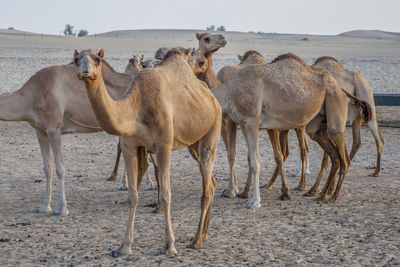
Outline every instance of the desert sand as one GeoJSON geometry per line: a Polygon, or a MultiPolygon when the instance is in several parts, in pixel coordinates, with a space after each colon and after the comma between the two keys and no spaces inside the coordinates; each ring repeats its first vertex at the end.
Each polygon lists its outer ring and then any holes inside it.
{"type": "MultiPolygon", "coordinates": [[[[200,213],[201,177],[195,162],[186,150],[173,152],[171,166],[172,208],[172,221],[176,239],[177,257],[171,258],[157,254],[163,242],[164,216],[153,212],[149,204],[156,200],[157,191],[139,191],[140,202],[136,214],[133,255],[114,259],[109,254],[120,245],[126,227],[127,213],[126,192],[117,191],[118,184],[106,181],[113,168],[117,138],[104,133],[92,134],[72,134],[63,136],[64,161],[66,170],[66,193],[70,214],[64,217],[33,213],[42,203],[46,183],[39,146],[33,128],[25,122],[0,122],[0,266],[37,266],[41,265],[82,266],[212,266],[277,265],[323,266],[330,265],[353,266],[400,266],[400,128],[381,127],[385,141],[380,178],[369,177],[376,155],[374,138],[366,127],[362,131],[363,145],[355,157],[344,182],[338,205],[327,205],[302,196],[302,192],[292,191],[293,200],[279,201],[280,183],[276,183],[272,190],[261,189],[262,207],[255,210],[245,208],[244,198],[227,199],[220,196],[228,181],[229,169],[224,143],[220,141],[214,173],[218,184],[211,217],[209,240],[201,251],[185,248],[195,233],[200,213]]],[[[270,60],[282,53],[293,52],[311,64],[319,56],[330,55],[340,60],[346,68],[359,71],[370,81],[376,93],[400,93],[400,38],[398,34],[369,31],[353,31],[337,36],[322,36],[275,34],[258,34],[227,32],[228,45],[214,54],[216,71],[228,64],[238,64],[237,55],[251,49],[259,51],[270,60]]],[[[73,49],[91,48],[106,48],[106,60],[118,71],[123,71],[128,60],[134,54],[143,54],[148,58],[152,57],[156,49],[162,46],[171,47],[175,46],[196,47],[195,30],[162,30],[122,31],[98,34],[83,38],[73,38],[0,30],[0,94],[16,91],[36,72],[46,66],[69,63],[72,59],[73,49]]],[[[275,166],[271,147],[266,133],[262,132],[260,137],[261,173],[261,185],[268,180],[275,166]]],[[[240,133],[237,148],[237,167],[239,184],[243,188],[247,176],[247,148],[240,133]]],[[[309,140],[311,174],[307,176],[308,188],[312,185],[318,173],[322,152],[317,144],[309,140]]],[[[400,111],[399,107],[378,107],[378,121],[385,125],[399,125],[400,111]]],[[[285,164],[288,175],[295,171],[299,159],[296,137],[290,132],[289,142],[291,153],[285,164]]],[[[54,173],[53,210],[57,208],[58,192],[58,181],[54,173]]],[[[299,177],[288,177],[290,188],[296,187],[299,177]]],[[[347,128],[347,147],[351,146],[351,129],[347,128]]]]}

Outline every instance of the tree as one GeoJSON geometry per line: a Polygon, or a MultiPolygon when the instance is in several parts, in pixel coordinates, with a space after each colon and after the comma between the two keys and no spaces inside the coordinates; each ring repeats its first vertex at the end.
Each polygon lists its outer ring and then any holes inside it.
{"type": "Polygon", "coordinates": [[[217,31],[226,31],[226,30],[225,26],[221,25],[221,26],[217,28],[217,31]]]}
{"type": "Polygon", "coordinates": [[[211,26],[206,28],[207,31],[215,31],[216,27],[215,29],[215,25],[211,25],[211,26]]]}
{"type": "Polygon", "coordinates": [[[64,31],[64,35],[67,36],[75,36],[76,34],[77,33],[73,31],[74,26],[69,24],[66,24],[64,31]]]}
{"type": "Polygon", "coordinates": [[[86,30],[80,30],[77,36],[80,37],[87,36],[88,35],[88,31],[86,30]]]}

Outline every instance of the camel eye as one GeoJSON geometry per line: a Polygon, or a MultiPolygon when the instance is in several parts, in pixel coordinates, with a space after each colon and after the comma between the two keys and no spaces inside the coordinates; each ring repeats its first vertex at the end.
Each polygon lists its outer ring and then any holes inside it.
{"type": "Polygon", "coordinates": [[[100,60],[101,62],[100,58],[96,57],[95,60],[96,63],[99,64],[100,64],[100,60]]]}
{"type": "Polygon", "coordinates": [[[204,61],[200,61],[202,62],[199,62],[199,66],[202,67],[203,66],[205,62],[204,61]]]}
{"type": "Polygon", "coordinates": [[[74,62],[77,66],[79,63],[79,59],[78,58],[74,58],[74,62]]]}
{"type": "Polygon", "coordinates": [[[210,38],[208,37],[207,36],[204,40],[208,43],[210,42],[210,38]]]}

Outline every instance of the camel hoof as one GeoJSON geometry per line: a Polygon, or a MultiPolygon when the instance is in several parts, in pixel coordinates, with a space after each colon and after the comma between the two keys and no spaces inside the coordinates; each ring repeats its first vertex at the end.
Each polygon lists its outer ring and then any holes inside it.
{"type": "Polygon", "coordinates": [[[288,193],[283,193],[278,199],[283,201],[287,200],[291,200],[292,198],[290,194],[288,193]]]}
{"type": "Polygon", "coordinates": [[[306,186],[304,185],[298,185],[298,186],[294,188],[294,190],[299,191],[306,191],[306,186]]]}
{"type": "Polygon", "coordinates": [[[163,209],[160,207],[156,207],[153,212],[153,213],[158,214],[159,214],[163,213],[163,209]]]}
{"type": "Polygon", "coordinates": [[[120,248],[116,250],[111,252],[111,256],[114,258],[116,258],[120,256],[127,255],[131,255],[133,254],[131,249],[130,248],[126,249],[125,249],[122,247],[120,247],[120,248]]]}
{"type": "Polygon", "coordinates": [[[266,189],[270,190],[272,189],[272,185],[269,185],[268,183],[266,184],[265,184],[259,187],[262,188],[268,188],[266,189]]]}
{"type": "Polygon", "coordinates": [[[198,249],[202,249],[203,247],[203,245],[201,241],[195,242],[194,240],[186,247],[189,248],[194,249],[194,250],[198,249]]]}
{"type": "Polygon", "coordinates": [[[317,195],[317,191],[315,191],[311,189],[311,191],[310,189],[307,193],[303,194],[303,196],[308,197],[316,197],[317,195]]]}
{"type": "Polygon", "coordinates": [[[116,181],[117,179],[117,177],[112,175],[112,177],[111,175],[108,179],[107,177],[107,181],[116,181]]]}
{"type": "Polygon", "coordinates": [[[376,171],[374,172],[368,176],[375,177],[379,177],[379,171],[376,171]]]}
{"type": "Polygon", "coordinates": [[[327,198],[327,194],[325,194],[321,193],[320,196],[315,199],[317,201],[321,201],[325,203],[329,202],[328,201],[327,198]]]}
{"type": "Polygon", "coordinates": [[[50,206],[51,205],[44,205],[39,208],[35,210],[35,213],[50,213],[52,210],[50,206]]]}
{"type": "Polygon", "coordinates": [[[253,209],[261,207],[261,205],[258,199],[251,199],[246,202],[246,207],[250,209],[250,208],[253,209]]]}
{"type": "Polygon", "coordinates": [[[239,198],[250,198],[251,195],[250,192],[247,192],[243,191],[242,193],[237,195],[239,198]]]}
{"type": "Polygon", "coordinates": [[[160,254],[165,255],[168,257],[173,257],[177,256],[177,252],[174,246],[173,248],[167,249],[163,249],[161,252],[160,250],[160,254]]]}
{"type": "Polygon", "coordinates": [[[330,199],[325,202],[328,204],[338,204],[338,199],[334,197],[331,197],[330,199]]]}
{"type": "Polygon", "coordinates": [[[117,189],[120,191],[128,191],[128,189],[126,185],[122,185],[124,186],[121,186],[117,189]]]}
{"type": "Polygon", "coordinates": [[[233,198],[237,197],[236,196],[235,190],[226,189],[222,192],[221,197],[233,198]]]}
{"type": "Polygon", "coordinates": [[[69,210],[65,207],[61,208],[60,207],[57,211],[52,213],[52,215],[59,216],[65,216],[69,214],[69,210]]]}

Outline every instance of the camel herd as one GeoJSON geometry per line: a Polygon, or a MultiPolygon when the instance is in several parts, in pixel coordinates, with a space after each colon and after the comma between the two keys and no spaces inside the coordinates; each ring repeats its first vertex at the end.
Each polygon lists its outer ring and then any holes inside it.
{"type": "MultiPolygon", "coordinates": [[[[144,60],[143,56],[135,56],[130,59],[124,73],[118,73],[104,60],[105,52],[102,48],[98,53],[92,49],[74,52],[74,60],[70,64],[47,67],[37,72],[16,92],[0,96],[0,121],[26,121],[35,128],[42,154],[47,185],[43,203],[36,212],[51,212],[52,182],[53,170],[51,156],[52,150],[60,183],[57,215],[68,215],[64,184],[65,176],[60,135],[68,133],[92,133],[104,131],[119,138],[116,166],[109,180],[116,180],[121,152],[125,163],[126,182],[120,184],[128,190],[129,215],[126,234],[121,247],[113,252],[113,256],[132,254],[135,212],[138,204],[138,190],[149,163],[149,154],[154,165],[158,192],[157,210],[165,214],[165,239],[162,252],[169,255],[176,255],[170,211],[171,203],[170,172],[171,151],[186,148],[197,162],[202,176],[203,193],[201,199],[201,214],[197,231],[189,246],[193,248],[202,248],[203,241],[207,239],[211,209],[216,187],[216,182],[212,173],[221,134],[226,148],[230,168],[229,181],[222,196],[250,198],[245,205],[249,208],[261,207],[260,190],[259,130],[266,130],[271,141],[276,167],[272,176],[266,187],[271,188],[278,174],[282,177],[281,199],[291,199],[290,190],[286,180],[284,163],[288,155],[288,130],[296,130],[301,153],[302,167],[300,183],[296,189],[306,190],[305,173],[308,150],[306,134],[320,145],[324,152],[319,175],[314,185],[305,195],[317,196],[319,186],[328,166],[332,165],[327,181],[318,198],[327,203],[337,203],[340,190],[351,161],[361,144],[360,129],[363,123],[368,125],[376,141],[377,157],[375,170],[372,176],[379,176],[381,157],[384,141],[377,124],[372,88],[360,73],[347,70],[335,59],[330,57],[320,57],[311,67],[297,56],[290,53],[278,56],[270,64],[260,53],[251,50],[238,57],[240,62],[237,66],[224,66],[216,76],[213,69],[213,54],[228,43],[222,34],[198,33],[199,49],[171,48],[161,48],[155,53],[158,61],[144,60]],[[235,165],[236,159],[236,136],[239,125],[248,147],[248,160],[249,170],[246,185],[243,192],[239,192],[235,165]],[[349,156],[345,142],[346,121],[352,125],[353,143],[349,156]],[[340,176],[335,184],[337,172],[340,176]]],[[[151,177],[147,177],[147,188],[153,188],[151,177]]]]}

